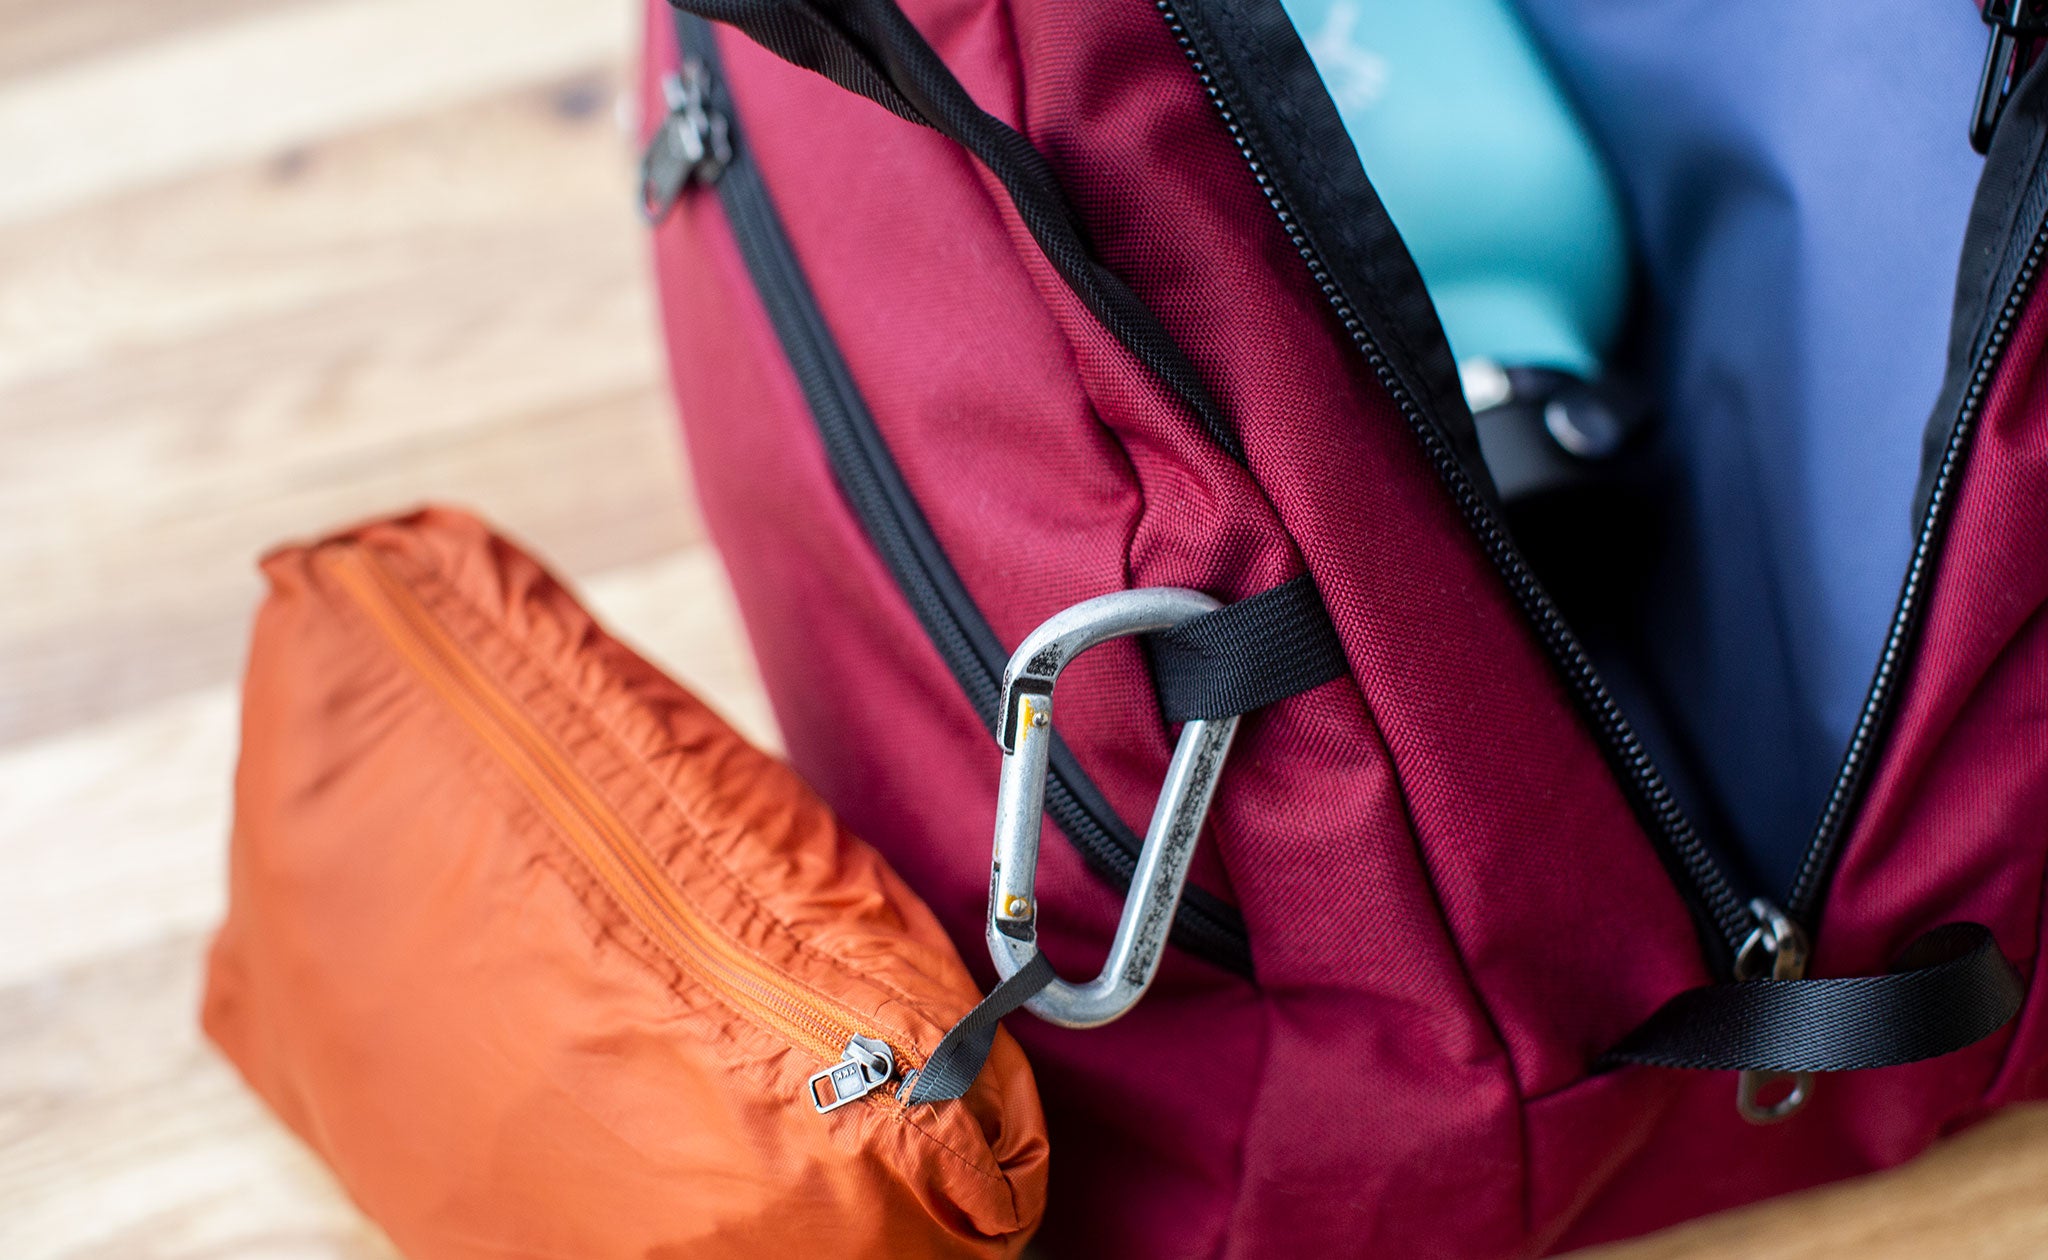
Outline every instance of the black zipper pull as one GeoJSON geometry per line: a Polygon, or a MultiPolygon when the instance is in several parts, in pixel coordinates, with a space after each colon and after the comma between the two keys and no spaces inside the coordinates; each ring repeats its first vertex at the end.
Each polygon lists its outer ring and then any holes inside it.
{"type": "Polygon", "coordinates": [[[692,181],[706,185],[715,182],[732,156],[729,122],[723,113],[712,104],[711,77],[702,62],[691,57],[661,84],[668,111],[650,139],[640,165],[640,210],[649,225],[659,224],[692,181]]]}
{"type": "Polygon", "coordinates": [[[2036,59],[2041,38],[2048,35],[2048,0],[1985,0],[1981,18],[1992,29],[1970,129],[1970,143],[1979,154],[1986,152],[2011,93],[2036,59]]]}
{"type": "MultiPolygon", "coordinates": [[[[1748,904],[1757,925],[1739,950],[1733,967],[1736,981],[1788,981],[1804,979],[1811,949],[1804,931],[1773,903],[1759,897],[1748,904]]],[[[1783,1121],[1802,1109],[1813,1094],[1813,1073],[1748,1070],[1738,1073],[1737,1111],[1751,1124],[1766,1125],[1783,1121]]]]}

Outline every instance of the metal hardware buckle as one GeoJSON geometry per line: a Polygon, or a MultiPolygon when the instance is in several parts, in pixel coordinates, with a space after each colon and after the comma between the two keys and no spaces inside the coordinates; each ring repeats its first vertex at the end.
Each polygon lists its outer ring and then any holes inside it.
{"type": "MultiPolygon", "coordinates": [[[[1007,980],[1037,954],[1035,879],[1048,760],[1053,741],[1053,687],[1060,673],[1078,654],[1109,640],[1168,629],[1220,607],[1219,601],[1194,590],[1155,587],[1112,593],[1082,602],[1050,618],[1029,635],[1010,658],[1002,681],[999,739],[1004,753],[997,808],[986,936],[996,969],[1007,980]]],[[[1058,978],[1024,1004],[1041,1019],[1068,1028],[1096,1027],[1121,1017],[1141,998],[1156,974],[1194,850],[1239,718],[1187,721],[1167,769],[1105,965],[1092,981],[1077,985],[1058,978]]]]}
{"type": "Polygon", "coordinates": [[[1982,9],[1982,19],[1991,29],[1971,122],[1970,141],[1976,152],[1985,154],[2011,94],[2035,60],[2038,43],[2048,32],[2048,4],[2042,0],[1987,0],[1982,9]]]}
{"type": "MultiPolygon", "coordinates": [[[[1776,906],[1759,897],[1748,905],[1758,924],[1739,949],[1732,972],[1738,981],[1765,979],[1776,981],[1804,979],[1810,950],[1803,931],[1776,906]],[[1770,968],[1767,977],[1762,971],[1766,965],[1770,968]]],[[[1751,1124],[1764,1125],[1779,1123],[1801,1110],[1812,1096],[1814,1073],[1748,1070],[1739,1073],[1737,1100],[1738,1112],[1751,1124]],[[1762,1102],[1764,1093],[1774,1085],[1790,1082],[1789,1092],[1772,1103],[1762,1102]]]]}
{"type": "Polygon", "coordinates": [[[651,137],[641,160],[639,209],[647,224],[660,224],[692,181],[707,184],[714,183],[732,157],[730,127],[724,115],[711,107],[710,75],[702,63],[691,58],[661,83],[667,112],[651,137]]]}

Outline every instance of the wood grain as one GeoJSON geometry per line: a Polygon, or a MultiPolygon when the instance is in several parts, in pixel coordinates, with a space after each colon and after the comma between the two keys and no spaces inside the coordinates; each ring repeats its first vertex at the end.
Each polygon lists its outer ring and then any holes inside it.
{"type": "Polygon", "coordinates": [[[596,63],[618,64],[635,12],[627,3],[579,4],[569,0],[329,0],[325,3],[250,6],[235,20],[206,24],[64,62],[0,84],[0,151],[10,159],[0,190],[0,222],[39,215],[226,162],[255,158],[304,141],[407,115],[596,63]]]}
{"type": "Polygon", "coordinates": [[[611,118],[617,73],[588,71],[294,149],[252,165],[211,172],[0,232],[0,440],[9,452],[0,502],[0,571],[36,598],[0,601],[0,743],[113,712],[227,676],[257,587],[251,562],[262,548],[310,529],[435,496],[468,501],[580,571],[662,555],[698,536],[679,491],[679,458],[654,343],[642,247],[628,197],[628,163],[611,118]]]}
{"type": "Polygon", "coordinates": [[[1699,1260],[1706,1257],[1740,1257],[1744,1260],[2035,1260],[2048,1254],[2048,1105],[2013,1109],[1935,1148],[1905,1167],[1707,1218],[1636,1241],[1578,1252],[1573,1260],[1699,1260]]]}
{"type": "Polygon", "coordinates": [[[396,1254],[338,1191],[323,1167],[269,1116],[204,1042],[196,1026],[204,936],[176,932],[31,982],[0,989],[0,1253],[14,1260],[185,1260],[229,1256],[333,1260],[388,1260],[396,1254]]]}
{"type": "Polygon", "coordinates": [[[278,9],[292,0],[182,0],[169,4],[153,0],[95,0],[91,3],[52,3],[48,0],[0,0],[0,81],[157,40],[181,32],[219,25],[258,8],[278,9]]]}
{"type": "MultiPolygon", "coordinates": [[[[0,1260],[391,1260],[390,1247],[206,1048],[194,1023],[206,935],[220,913],[239,662],[263,547],[431,497],[476,506],[550,559],[607,622],[771,747],[777,738],[718,563],[693,517],[657,350],[641,233],[630,211],[629,156],[611,118],[636,14],[628,0],[0,0],[0,872],[0,1260]]],[[[1587,1259],[2028,1257],[2048,1255],[2048,1109],[2014,1112],[1899,1171],[1691,1224],[1587,1259]]]]}

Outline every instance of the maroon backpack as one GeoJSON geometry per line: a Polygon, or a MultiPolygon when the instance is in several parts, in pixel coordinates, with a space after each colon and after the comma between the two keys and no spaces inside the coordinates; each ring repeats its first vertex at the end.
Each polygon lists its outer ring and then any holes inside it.
{"type": "MultiPolygon", "coordinates": [[[[1171,772],[1188,826],[1161,813],[1165,869],[1192,847],[1192,871],[1146,1000],[1099,1029],[1011,1018],[1037,1072],[1054,1136],[1049,1255],[1516,1255],[1580,1246],[1900,1161],[2000,1105],[2048,1094],[2048,1030],[2035,976],[2048,840],[2048,305],[2028,299],[2044,248],[2048,90],[2015,93],[1971,224],[1945,420],[1938,414],[1916,547],[1871,692],[1790,888],[1757,888],[1694,821],[1504,523],[1434,311],[1277,0],[1157,0],[1153,3],[691,0],[649,8],[645,185],[678,395],[704,514],[724,553],[794,765],[928,900],[986,984],[1006,939],[1040,947],[1062,975],[1093,975],[1117,934],[1149,819],[1171,772]],[[1218,601],[1112,612],[1011,662],[1034,629],[1097,596],[1182,587],[1218,601]],[[989,872],[1000,775],[1006,811],[1043,801],[1036,869],[989,872]],[[1230,726],[1168,771],[1184,733],[1230,726]],[[1068,659],[1056,730],[1035,726],[1068,659]]],[[[1141,987],[1173,902],[1125,925],[1130,987],[1141,987]]]]}

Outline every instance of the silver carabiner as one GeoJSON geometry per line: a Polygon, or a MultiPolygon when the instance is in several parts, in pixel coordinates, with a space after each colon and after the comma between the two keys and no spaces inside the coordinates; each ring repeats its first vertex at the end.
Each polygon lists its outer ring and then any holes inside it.
{"type": "MultiPolygon", "coordinates": [[[[1062,669],[1082,652],[1112,639],[1168,629],[1221,606],[1210,596],[1183,588],[1155,587],[1116,592],[1087,600],[1053,616],[1028,636],[1007,663],[1002,687],[998,737],[1004,752],[998,799],[986,934],[995,969],[1007,980],[1037,955],[1035,875],[1042,823],[1045,780],[1053,737],[1051,722],[1053,687],[1062,669]]],[[[1134,871],[1106,964],[1094,980],[1080,986],[1057,978],[1024,1004],[1038,1017],[1067,1028],[1096,1027],[1121,1017],[1141,998],[1156,974],[1197,840],[1239,720],[1233,717],[1184,723],[1134,871]]]]}

